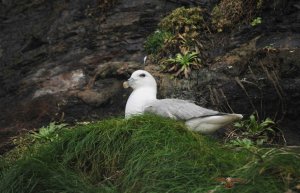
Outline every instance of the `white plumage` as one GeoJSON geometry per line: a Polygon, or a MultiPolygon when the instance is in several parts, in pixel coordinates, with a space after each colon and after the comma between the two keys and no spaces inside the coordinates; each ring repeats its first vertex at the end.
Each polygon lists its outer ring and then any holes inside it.
{"type": "Polygon", "coordinates": [[[206,134],[212,133],[222,127],[234,121],[241,119],[243,116],[240,114],[231,114],[223,113],[201,107],[189,101],[177,99],[160,99],[162,100],[156,98],[157,90],[157,85],[155,80],[151,74],[146,71],[142,70],[138,70],[133,73],[128,81],[124,83],[124,88],[129,86],[134,89],[127,101],[125,112],[125,117],[128,118],[135,115],[142,114],[146,112],[153,113],[161,116],[166,117],[172,118],[178,120],[184,120],[187,127],[191,130],[206,134]]]}

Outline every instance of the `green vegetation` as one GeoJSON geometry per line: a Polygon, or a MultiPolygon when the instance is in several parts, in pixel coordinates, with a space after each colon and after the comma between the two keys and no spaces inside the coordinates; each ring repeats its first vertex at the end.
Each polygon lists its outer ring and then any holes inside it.
{"type": "Polygon", "coordinates": [[[270,119],[271,118],[266,118],[265,120],[259,121],[257,119],[254,115],[250,115],[249,119],[242,120],[234,124],[235,128],[231,133],[229,136],[230,141],[231,140],[238,140],[235,142],[231,142],[237,144],[239,143],[244,144],[249,144],[251,142],[256,145],[280,143],[284,143],[284,138],[282,133],[280,129],[276,126],[275,122],[270,119]]]}
{"type": "MultiPolygon", "coordinates": [[[[204,11],[198,7],[188,8],[181,7],[172,11],[172,12],[160,21],[158,30],[153,34],[148,37],[145,43],[145,49],[147,53],[152,55],[153,60],[162,66],[162,71],[169,72],[174,72],[178,75],[184,75],[186,78],[190,74],[186,71],[194,68],[185,68],[186,70],[176,70],[174,65],[170,65],[169,61],[168,59],[170,55],[181,55],[183,56],[192,53],[197,52],[197,58],[193,62],[201,61],[201,55],[202,45],[199,41],[200,32],[206,33],[205,32],[208,28],[204,20],[204,11]]],[[[193,66],[200,66],[200,62],[199,64],[193,66]]]]}
{"type": "Polygon", "coordinates": [[[198,56],[198,53],[194,52],[186,52],[183,54],[178,53],[175,58],[171,58],[166,60],[167,65],[171,67],[168,67],[168,71],[173,71],[177,72],[174,74],[177,76],[182,73],[184,74],[185,78],[188,78],[190,73],[191,73],[191,67],[196,68],[200,67],[200,59],[196,56],[198,56]]]}
{"type": "MultiPolygon", "coordinates": [[[[60,124],[53,122],[51,122],[48,126],[40,128],[38,131],[33,131],[25,133],[23,133],[13,139],[12,142],[15,147],[13,150],[12,150],[5,156],[6,164],[10,164],[14,162],[15,160],[23,158],[25,156],[33,154],[37,148],[43,144],[50,142],[51,142],[58,139],[58,134],[63,128],[67,126],[66,124],[60,124]],[[31,148],[33,146],[36,148],[31,148]]],[[[0,162],[0,168],[2,164],[3,166],[3,162],[0,162]]]]}
{"type": "Polygon", "coordinates": [[[253,20],[250,24],[252,25],[250,26],[254,26],[253,27],[258,25],[262,23],[262,18],[260,17],[258,17],[254,19],[253,20]]]}
{"type": "MultiPolygon", "coordinates": [[[[0,177],[0,192],[4,193],[67,192],[73,193],[82,192],[168,192],[237,192],[241,193],[266,192],[285,192],[290,189],[295,191],[300,179],[300,158],[297,154],[278,149],[259,149],[254,153],[245,149],[225,146],[207,136],[187,131],[183,123],[150,115],[144,115],[127,120],[121,119],[114,119],[68,128],[57,129],[54,140],[49,140],[41,142],[37,139],[17,158],[9,156],[10,152],[1,158],[0,177]],[[226,189],[224,182],[218,180],[227,177],[242,179],[230,189],[226,189]]],[[[31,134],[29,138],[34,139],[31,134]]]]}
{"type": "Polygon", "coordinates": [[[33,132],[32,134],[33,140],[38,140],[43,142],[48,141],[52,141],[58,138],[58,130],[62,129],[64,127],[68,125],[64,124],[56,124],[55,122],[51,122],[48,126],[40,128],[38,132],[33,132]]]}
{"type": "Polygon", "coordinates": [[[230,140],[228,145],[231,146],[241,147],[246,149],[251,150],[256,147],[255,146],[255,145],[253,141],[247,138],[241,138],[243,139],[236,138],[238,139],[230,140]]]}
{"type": "Polygon", "coordinates": [[[256,26],[262,23],[262,18],[258,17],[266,3],[262,0],[251,0],[247,1],[239,0],[221,0],[213,9],[210,13],[199,7],[194,7],[188,8],[182,7],[175,9],[161,20],[155,33],[151,34],[147,39],[145,43],[145,50],[149,56],[150,61],[157,64],[161,67],[161,71],[175,74],[175,76],[188,78],[193,69],[196,70],[206,65],[210,62],[207,50],[214,46],[213,44],[219,44],[216,42],[211,40],[211,35],[217,32],[228,31],[239,28],[242,25],[247,25],[256,26]],[[178,70],[175,68],[182,69],[169,62],[170,57],[181,55],[186,55],[186,53],[192,53],[194,52],[198,53],[193,68],[184,68],[187,70],[178,70]]]}
{"type": "Polygon", "coordinates": [[[203,10],[202,9],[198,7],[188,8],[181,7],[174,10],[168,15],[160,21],[159,26],[159,28],[169,31],[174,35],[179,33],[181,34],[192,31],[197,32],[197,30],[201,30],[201,28],[205,27],[204,22],[203,14],[203,10]]]}
{"type": "Polygon", "coordinates": [[[219,33],[220,32],[223,31],[224,28],[229,28],[233,26],[234,24],[239,23],[243,13],[243,9],[242,5],[243,1],[239,0],[235,1],[229,0],[222,0],[218,5],[213,8],[212,15],[212,22],[215,27],[219,33]]]}
{"type": "Polygon", "coordinates": [[[160,51],[164,44],[166,40],[170,38],[172,35],[171,33],[166,31],[156,30],[154,33],[147,37],[147,39],[145,43],[145,49],[148,54],[158,54],[159,50],[160,51]]]}
{"type": "MultiPolygon", "coordinates": [[[[221,0],[219,4],[215,6],[212,12],[212,23],[215,29],[219,32],[223,31],[225,29],[229,30],[240,24],[249,24],[255,17],[260,11],[263,5],[263,1],[261,0],[250,0],[246,1],[240,0],[221,0]]],[[[258,24],[260,23],[255,23],[258,24]]]]}

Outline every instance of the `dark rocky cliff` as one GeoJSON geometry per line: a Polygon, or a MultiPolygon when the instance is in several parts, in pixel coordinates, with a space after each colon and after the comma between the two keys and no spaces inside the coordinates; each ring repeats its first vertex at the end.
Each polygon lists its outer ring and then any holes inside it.
{"type": "MultiPolygon", "coordinates": [[[[17,130],[35,128],[53,121],[63,121],[70,122],[102,119],[109,116],[122,115],[129,92],[121,89],[121,84],[134,69],[143,68],[143,43],[148,35],[154,31],[159,20],[171,10],[182,5],[200,5],[210,9],[215,1],[120,0],[116,1],[97,0],[55,1],[42,0],[8,1],[1,0],[0,5],[0,110],[0,133],[11,135],[17,130]]],[[[264,12],[262,25],[255,27],[245,25],[229,33],[219,33],[210,35],[212,42],[218,42],[207,51],[211,59],[205,68],[193,74],[191,80],[173,80],[167,75],[158,73],[154,64],[145,67],[156,75],[160,83],[160,97],[176,97],[195,100],[198,104],[228,112],[233,111],[248,115],[255,112],[262,118],[269,116],[279,121],[292,145],[300,142],[299,110],[300,106],[300,4],[295,1],[271,1],[270,6],[264,12]],[[274,12],[272,8],[275,2],[281,3],[274,12]]]]}
{"type": "Polygon", "coordinates": [[[153,31],[161,17],[167,12],[175,8],[177,4],[156,0],[142,1],[138,0],[108,1],[99,0],[77,1],[46,1],[41,0],[31,1],[0,1],[0,62],[1,66],[0,79],[0,107],[1,111],[0,120],[0,132],[37,127],[50,121],[59,120],[70,122],[85,120],[99,119],[113,115],[122,115],[127,96],[121,88],[122,82],[128,75],[128,69],[142,68],[143,54],[143,43],[148,34],[153,31]]]}

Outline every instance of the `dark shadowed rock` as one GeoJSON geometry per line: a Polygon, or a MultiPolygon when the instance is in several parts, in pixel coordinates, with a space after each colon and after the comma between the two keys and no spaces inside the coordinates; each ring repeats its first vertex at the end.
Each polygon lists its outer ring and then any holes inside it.
{"type": "Polygon", "coordinates": [[[97,120],[111,116],[122,115],[128,93],[121,88],[122,83],[135,69],[143,68],[142,62],[144,57],[143,46],[145,39],[155,28],[161,17],[181,4],[156,0],[149,0],[143,1],[137,0],[103,1],[95,0],[57,1],[26,1],[0,1],[0,85],[0,107],[1,111],[0,118],[0,133],[12,133],[23,128],[36,128],[53,121],[63,121],[72,122],[84,120],[97,120]]]}
{"type": "MultiPolygon", "coordinates": [[[[221,111],[231,113],[242,113],[246,117],[252,114],[256,114],[262,120],[269,117],[277,122],[284,133],[288,144],[299,144],[300,136],[300,128],[298,116],[300,112],[300,55],[299,34],[295,33],[274,33],[267,35],[260,35],[243,44],[236,48],[232,49],[224,54],[217,57],[210,63],[208,68],[203,68],[198,71],[193,72],[190,80],[182,79],[175,79],[171,76],[164,74],[158,73],[153,65],[147,66],[146,69],[153,73],[159,81],[159,92],[162,98],[171,97],[192,100],[200,105],[221,111]]],[[[247,34],[243,35],[247,38],[247,34]]]]}

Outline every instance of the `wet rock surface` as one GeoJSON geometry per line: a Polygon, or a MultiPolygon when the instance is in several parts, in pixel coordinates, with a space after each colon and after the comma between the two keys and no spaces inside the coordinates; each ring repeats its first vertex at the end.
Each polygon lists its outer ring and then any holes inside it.
{"type": "MultiPolygon", "coordinates": [[[[2,0],[0,4],[0,104],[0,133],[3,140],[23,129],[37,128],[52,121],[63,121],[72,123],[78,121],[97,120],[112,116],[122,116],[127,98],[130,91],[122,89],[122,82],[136,69],[144,68],[142,62],[144,57],[143,44],[147,35],[154,31],[159,20],[171,10],[182,5],[199,5],[210,9],[215,1],[199,1],[123,0],[107,2],[102,0],[50,1],[41,0],[7,1],[2,0]]],[[[298,116],[300,112],[300,4],[295,0],[284,3],[278,11],[274,12],[271,3],[269,9],[263,11],[263,24],[254,27],[246,25],[229,33],[212,34],[210,39],[217,43],[208,50],[209,59],[206,67],[192,73],[191,79],[174,79],[168,74],[159,73],[156,64],[145,67],[156,76],[159,83],[159,94],[161,98],[172,97],[193,100],[200,105],[222,111],[248,114],[257,113],[261,119],[270,117],[278,121],[285,133],[289,144],[300,144],[300,129],[298,116]]]]}

